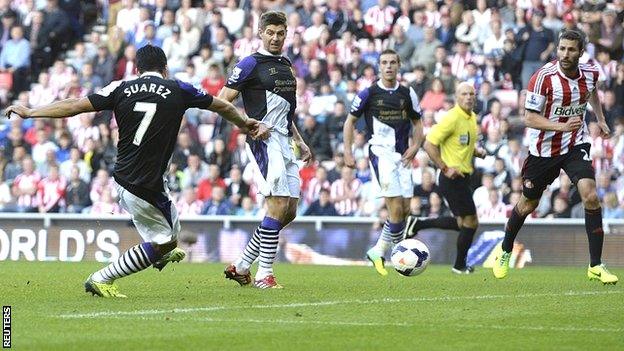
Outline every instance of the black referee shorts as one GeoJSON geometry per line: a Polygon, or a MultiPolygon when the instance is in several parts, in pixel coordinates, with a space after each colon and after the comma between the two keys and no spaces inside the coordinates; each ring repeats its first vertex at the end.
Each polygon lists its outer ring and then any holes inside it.
{"type": "Polygon", "coordinates": [[[472,215],[476,215],[476,208],[473,199],[473,190],[470,185],[470,174],[465,173],[464,177],[453,179],[447,178],[441,171],[438,178],[438,183],[441,194],[446,200],[455,217],[462,217],[472,215]]]}
{"type": "Polygon", "coordinates": [[[543,192],[560,174],[562,168],[575,186],[579,180],[584,178],[595,179],[595,173],[590,156],[590,144],[585,143],[574,147],[568,153],[553,157],[540,157],[529,155],[525,160],[521,173],[523,181],[523,195],[529,199],[534,200],[541,198],[543,192]]]}

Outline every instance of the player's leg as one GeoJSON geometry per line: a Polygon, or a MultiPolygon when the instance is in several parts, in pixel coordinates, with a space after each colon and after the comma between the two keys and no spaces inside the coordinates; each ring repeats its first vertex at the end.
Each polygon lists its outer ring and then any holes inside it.
{"type": "Polygon", "coordinates": [[[588,277],[592,280],[598,280],[606,284],[613,284],[617,283],[618,279],[614,274],[610,273],[602,263],[602,251],[604,240],[604,235],[602,223],[602,211],[597,194],[594,171],[590,158],[584,156],[589,154],[589,144],[584,144],[575,147],[569,154],[564,165],[564,169],[570,178],[576,185],[579,191],[585,210],[585,226],[588,239],[590,258],[590,262],[587,273],[588,277]]]}
{"type": "Polygon", "coordinates": [[[523,192],[518,202],[514,207],[510,216],[505,226],[505,236],[502,243],[502,250],[495,258],[493,269],[493,273],[495,277],[501,279],[507,276],[509,269],[509,264],[515,239],[525,220],[537,207],[541,198],[543,192],[549,184],[550,184],[560,175],[560,166],[558,158],[542,158],[529,155],[525,161],[521,172],[523,180],[523,192]]]}
{"type": "MultiPolygon", "coordinates": [[[[461,225],[459,228],[459,232],[456,244],[457,253],[455,262],[452,269],[453,272],[459,274],[468,274],[473,273],[474,269],[473,267],[467,265],[466,262],[468,251],[473,241],[474,236],[478,227],[478,219],[476,213],[472,214],[463,214],[459,216],[461,225]]],[[[472,203],[472,198],[469,199],[472,203]]],[[[472,206],[474,208],[474,202],[472,206]]],[[[469,210],[464,212],[470,212],[469,210]]]]}
{"type": "Polygon", "coordinates": [[[119,188],[120,205],[130,214],[135,225],[144,242],[128,249],[116,260],[105,267],[92,274],[85,283],[85,287],[88,292],[104,297],[126,297],[120,294],[114,282],[115,280],[141,271],[162,260],[164,256],[177,247],[177,236],[180,230],[180,226],[175,209],[170,200],[163,195],[163,199],[157,203],[158,207],[120,187],[119,188]]]}
{"type": "Polygon", "coordinates": [[[383,276],[388,275],[387,271],[384,267],[385,263],[385,254],[391,247],[402,239],[405,222],[404,198],[400,196],[388,197],[384,198],[386,207],[388,210],[388,218],[383,225],[380,235],[376,243],[372,248],[368,250],[366,256],[372,262],[374,267],[379,274],[383,276]]]}

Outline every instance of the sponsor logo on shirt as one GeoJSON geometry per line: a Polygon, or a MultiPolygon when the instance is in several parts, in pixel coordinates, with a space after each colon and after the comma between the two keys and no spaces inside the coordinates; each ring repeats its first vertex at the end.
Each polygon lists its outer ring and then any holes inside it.
{"type": "Polygon", "coordinates": [[[556,107],[553,113],[556,116],[565,117],[578,116],[582,116],[585,114],[586,108],[586,104],[582,104],[582,105],[561,106],[556,107]]]}

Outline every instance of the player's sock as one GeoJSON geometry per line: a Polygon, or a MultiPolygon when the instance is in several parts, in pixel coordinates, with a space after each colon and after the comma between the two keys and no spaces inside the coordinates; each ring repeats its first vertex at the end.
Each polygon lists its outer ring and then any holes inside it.
{"type": "Polygon", "coordinates": [[[260,247],[261,237],[259,232],[260,228],[258,227],[254,232],[253,236],[249,241],[244,250],[242,255],[234,263],[237,272],[247,272],[250,268],[253,263],[258,256],[260,252],[260,247]]]}
{"type": "Polygon", "coordinates": [[[468,251],[472,243],[476,228],[461,227],[457,241],[457,254],[455,263],[454,268],[458,269],[462,269],[466,268],[466,260],[468,251]]]}
{"type": "Polygon", "coordinates": [[[377,242],[373,248],[382,257],[391,245],[392,235],[390,229],[390,221],[386,220],[382,228],[382,230],[377,242]]]}
{"type": "Polygon", "coordinates": [[[445,229],[459,231],[460,229],[457,223],[457,219],[454,217],[441,217],[437,218],[431,218],[417,221],[417,226],[418,230],[433,228],[445,229]]]}
{"type": "Polygon", "coordinates": [[[503,251],[508,252],[512,252],[514,242],[518,232],[524,223],[526,216],[522,217],[518,211],[516,206],[514,206],[510,217],[506,224],[505,229],[505,235],[504,239],[502,243],[502,247],[503,251]]]}
{"type": "Polygon", "coordinates": [[[590,258],[590,266],[600,265],[604,238],[602,223],[601,207],[593,210],[585,209],[585,226],[589,244],[590,258]]]}
{"type": "Polygon", "coordinates": [[[260,243],[259,258],[259,268],[254,279],[260,280],[273,273],[272,267],[277,251],[279,239],[279,232],[283,226],[279,221],[273,218],[265,216],[261,224],[258,229],[261,239],[260,243]]]}
{"type": "Polygon", "coordinates": [[[387,223],[389,227],[389,230],[392,241],[395,244],[401,241],[403,237],[403,233],[405,226],[405,221],[404,221],[397,223],[393,223],[388,221],[387,223]]]}
{"type": "Polygon", "coordinates": [[[155,262],[157,262],[162,256],[153,247],[151,243],[147,242],[133,246],[121,255],[118,260],[110,264],[92,275],[92,279],[97,282],[104,283],[108,283],[120,278],[136,273],[149,267],[155,262]]]}

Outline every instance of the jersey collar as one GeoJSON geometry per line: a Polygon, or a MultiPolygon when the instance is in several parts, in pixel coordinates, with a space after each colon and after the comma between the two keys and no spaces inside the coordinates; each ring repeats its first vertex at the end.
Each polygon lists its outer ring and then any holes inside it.
{"type": "Polygon", "coordinates": [[[164,79],[164,77],[160,73],[152,71],[148,71],[141,74],[140,77],[149,76],[153,76],[158,77],[162,79],[164,79]]]}
{"type": "Polygon", "coordinates": [[[263,48],[259,48],[257,52],[260,54],[267,56],[277,57],[281,57],[283,55],[276,55],[269,52],[263,48]]]}
{"type": "Polygon", "coordinates": [[[379,81],[378,79],[377,84],[381,89],[388,91],[394,91],[398,89],[400,84],[399,83],[397,79],[397,81],[395,85],[396,86],[392,88],[388,88],[383,85],[380,79],[379,81]]]}
{"type": "Polygon", "coordinates": [[[557,61],[557,65],[556,63],[558,73],[563,77],[568,80],[574,82],[579,80],[583,75],[582,70],[579,68],[577,68],[578,72],[578,76],[575,78],[571,78],[565,75],[565,74],[562,70],[559,61],[557,61]]]}

